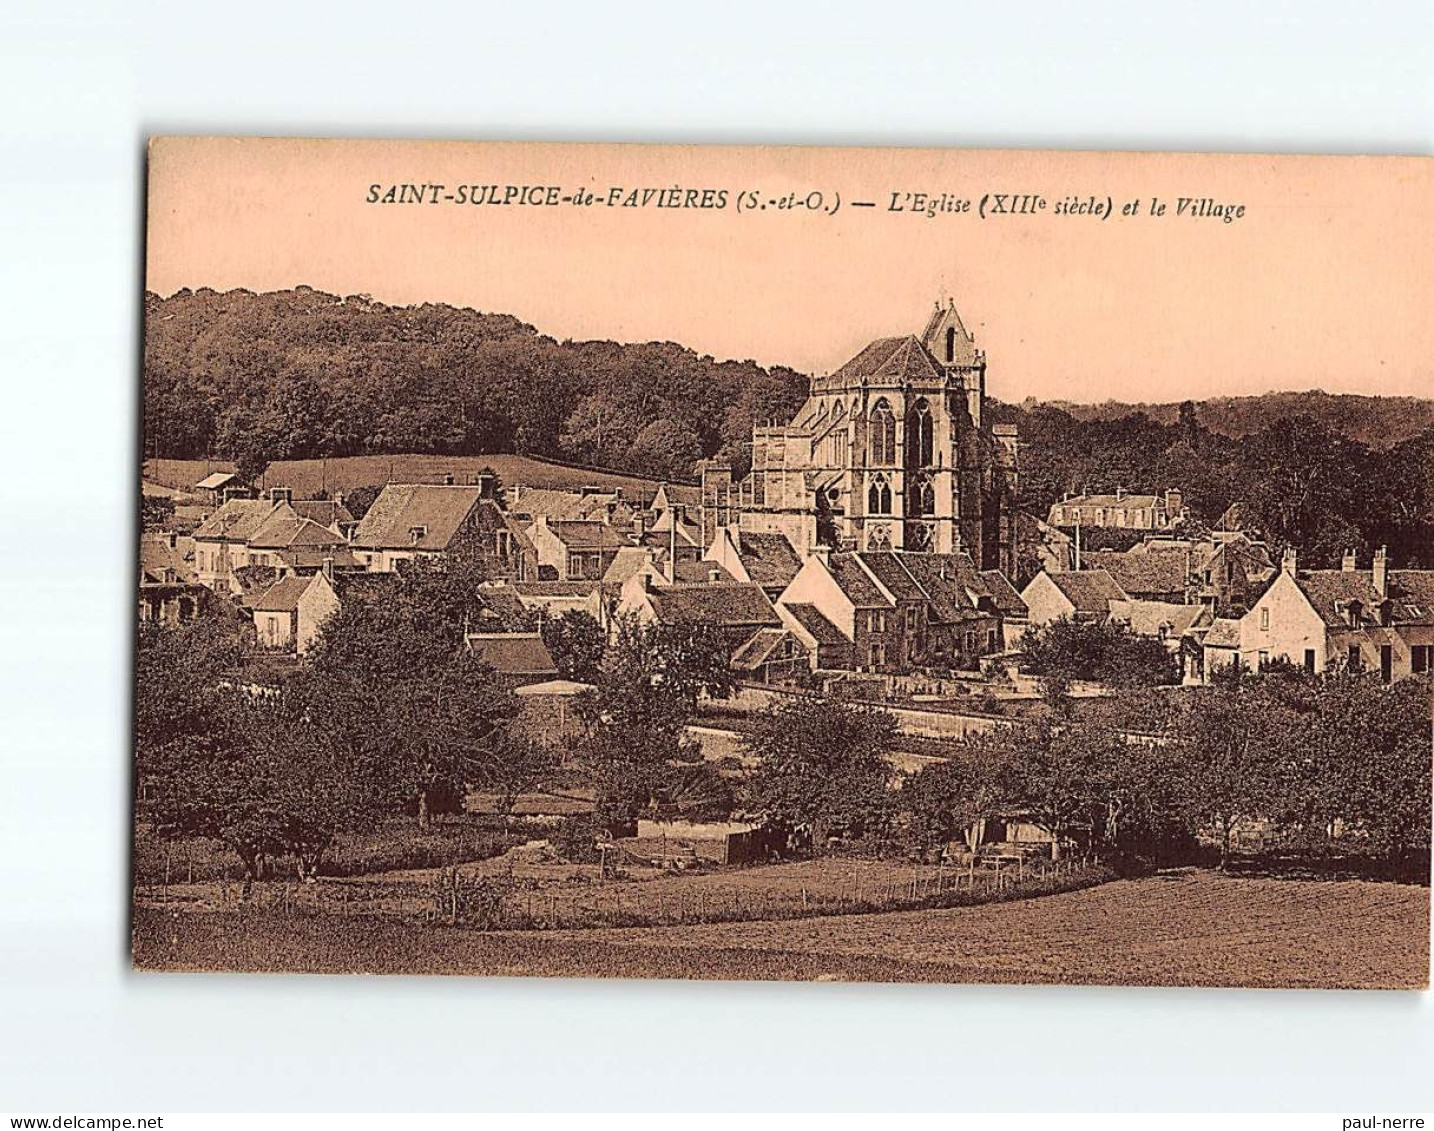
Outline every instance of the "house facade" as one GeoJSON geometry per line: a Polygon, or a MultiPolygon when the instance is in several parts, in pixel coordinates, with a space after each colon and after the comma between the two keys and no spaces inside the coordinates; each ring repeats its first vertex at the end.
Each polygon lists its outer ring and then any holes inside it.
{"type": "Polygon", "coordinates": [[[1177,489],[1168,489],[1161,494],[1128,492],[1122,487],[1111,493],[1066,494],[1061,501],[1051,506],[1047,520],[1050,525],[1060,528],[1089,527],[1152,531],[1168,530],[1182,525],[1188,516],[1188,511],[1183,502],[1183,492],[1177,489]]]}
{"type": "Polygon", "coordinates": [[[1207,657],[1207,671],[1212,663],[1237,661],[1254,671],[1273,659],[1284,660],[1315,674],[1337,666],[1379,673],[1385,683],[1434,670],[1434,570],[1390,570],[1383,548],[1375,553],[1370,570],[1358,569],[1353,553],[1346,555],[1341,570],[1298,570],[1294,551],[1286,552],[1279,574],[1239,622],[1238,649],[1226,649],[1226,656],[1207,657]]]}
{"type": "Polygon", "coordinates": [[[1028,608],[1030,626],[1039,627],[1063,618],[1081,622],[1103,624],[1110,619],[1112,601],[1129,601],[1129,596],[1104,569],[1085,570],[1037,574],[1020,593],[1028,608]]]}

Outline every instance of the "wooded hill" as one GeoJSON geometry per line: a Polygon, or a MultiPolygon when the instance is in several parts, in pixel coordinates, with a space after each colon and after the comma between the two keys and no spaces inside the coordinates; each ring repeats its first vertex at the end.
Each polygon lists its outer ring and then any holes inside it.
{"type": "MultiPolygon", "coordinates": [[[[1195,402],[1202,424],[1211,431],[1234,439],[1259,431],[1284,418],[1307,417],[1318,421],[1344,436],[1377,449],[1386,449],[1434,427],[1434,399],[1411,397],[1382,397],[1347,394],[1330,394],[1318,389],[1300,392],[1273,392],[1255,396],[1209,398],[1195,402]]],[[[1115,401],[1087,404],[1059,401],[1036,402],[1032,399],[1022,403],[1025,408],[1046,407],[1059,409],[1082,421],[1111,421],[1139,413],[1160,424],[1174,424],[1179,418],[1181,402],[1153,403],[1130,403],[1115,401]]]]}

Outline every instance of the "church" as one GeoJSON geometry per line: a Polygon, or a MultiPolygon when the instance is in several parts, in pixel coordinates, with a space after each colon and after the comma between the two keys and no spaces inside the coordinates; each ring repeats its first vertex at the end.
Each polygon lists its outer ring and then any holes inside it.
{"type": "Polygon", "coordinates": [[[702,473],[702,525],[708,546],[719,528],[734,525],[741,531],[784,534],[802,556],[815,547],[869,551],[889,549],[941,553],[965,552],[979,569],[997,569],[1014,577],[1018,480],[1016,427],[987,421],[985,357],[950,300],[936,304],[921,333],[878,338],[829,376],[813,377],[808,399],[790,424],[753,428],[750,472],[735,481],[730,465],[708,460],[702,473]]]}

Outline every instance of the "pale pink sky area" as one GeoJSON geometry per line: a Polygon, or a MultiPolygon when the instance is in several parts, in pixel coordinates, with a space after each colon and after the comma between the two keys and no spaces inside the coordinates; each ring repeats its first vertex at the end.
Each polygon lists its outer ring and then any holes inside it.
{"type": "Polygon", "coordinates": [[[1001,399],[1169,400],[1291,389],[1434,396],[1431,255],[1434,251],[1434,161],[1421,158],[1325,158],[936,150],[554,145],[164,138],[150,149],[147,287],[165,296],[182,287],[281,289],[303,284],[342,295],[364,293],[387,303],[444,302],[515,315],[554,337],[676,341],[711,355],[829,372],[874,337],[920,331],[934,299],[951,295],[989,360],[989,391],[1001,399]],[[606,196],[611,188],[727,190],[727,209],[369,204],[369,187],[402,184],[539,185],[606,196]],[[1049,207],[1034,216],[917,215],[886,210],[892,193],[922,192],[978,201],[987,193],[1044,195],[1049,207]],[[743,190],[765,201],[817,191],[843,204],[835,216],[776,208],[736,211],[743,190]],[[1175,215],[1177,197],[1207,198],[1247,208],[1234,223],[1175,215]],[[1052,213],[1069,196],[1111,198],[1116,214],[1107,220],[1052,213]],[[1153,196],[1170,206],[1162,218],[1147,215],[1153,196]],[[1140,215],[1122,219],[1121,206],[1139,200],[1140,215]]]}

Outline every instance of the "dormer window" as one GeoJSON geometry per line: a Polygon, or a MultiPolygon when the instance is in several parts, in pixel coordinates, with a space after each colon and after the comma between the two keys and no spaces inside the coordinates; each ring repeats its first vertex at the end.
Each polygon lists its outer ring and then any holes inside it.
{"type": "Polygon", "coordinates": [[[409,528],[410,541],[411,545],[417,545],[419,541],[427,535],[428,531],[426,525],[417,525],[409,528]]]}

